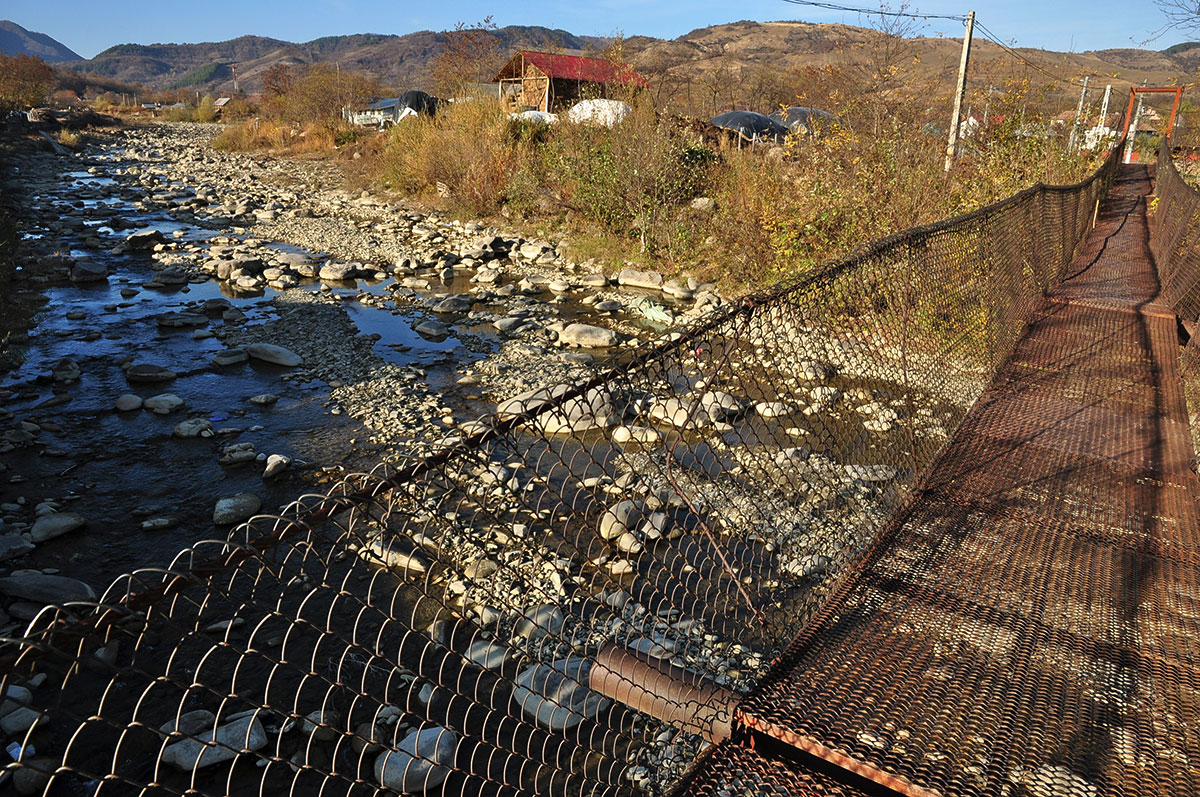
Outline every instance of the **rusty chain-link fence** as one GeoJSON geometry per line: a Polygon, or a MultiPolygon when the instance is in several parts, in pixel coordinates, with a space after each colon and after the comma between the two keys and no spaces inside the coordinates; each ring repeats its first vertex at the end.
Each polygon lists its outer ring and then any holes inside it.
{"type": "MultiPolygon", "coordinates": [[[[975,213],[881,240],[862,253],[725,308],[703,321],[633,351],[587,384],[552,386],[501,404],[495,416],[464,426],[441,453],[394,471],[380,468],[242,525],[229,538],[195,543],[166,567],[132,572],[97,597],[43,610],[22,638],[3,640],[1,728],[11,759],[3,775],[20,794],[360,794],[379,793],[602,795],[669,791],[704,748],[730,733],[730,707],[755,684],[898,510],[1010,350],[1045,290],[1059,281],[1115,172],[1118,150],[1091,179],[1070,187],[1037,186],[975,213]]],[[[31,602],[55,588],[55,575],[20,571],[0,580],[6,596],[31,602]]]]}
{"type": "Polygon", "coordinates": [[[1187,183],[1176,166],[1169,140],[1164,140],[1157,157],[1154,212],[1151,216],[1151,243],[1164,299],[1175,312],[1189,337],[1180,357],[1180,368],[1184,381],[1184,389],[1192,425],[1193,447],[1196,457],[1200,460],[1200,428],[1197,424],[1196,408],[1200,406],[1200,336],[1196,325],[1200,320],[1200,191],[1187,183]]]}

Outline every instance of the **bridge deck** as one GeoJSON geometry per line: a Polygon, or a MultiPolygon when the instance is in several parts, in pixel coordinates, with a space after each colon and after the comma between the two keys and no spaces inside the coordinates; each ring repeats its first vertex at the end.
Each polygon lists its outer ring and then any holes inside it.
{"type": "Polygon", "coordinates": [[[730,745],[708,757],[690,786],[697,792],[771,792],[766,783],[790,793],[855,793],[879,783],[904,793],[1021,795],[1200,794],[1200,484],[1190,466],[1191,444],[1178,360],[1176,316],[1158,299],[1158,283],[1148,245],[1145,201],[1151,185],[1145,167],[1125,167],[1063,284],[1052,291],[990,388],[975,406],[918,495],[809,628],[791,645],[772,677],[743,705],[739,721],[758,750],[730,745]],[[796,747],[817,757],[788,755],[796,747]]]}

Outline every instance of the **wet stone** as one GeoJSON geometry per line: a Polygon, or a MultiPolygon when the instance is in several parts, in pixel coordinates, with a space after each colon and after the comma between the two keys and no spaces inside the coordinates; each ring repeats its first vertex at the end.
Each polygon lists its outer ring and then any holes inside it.
{"type": "Polygon", "coordinates": [[[154,396],[143,401],[143,407],[148,410],[155,413],[164,415],[179,409],[184,405],[184,401],[178,395],[168,393],[154,396]]]}
{"type": "Polygon", "coordinates": [[[128,367],[125,371],[126,379],[132,383],[153,383],[173,380],[177,376],[175,372],[163,366],[151,364],[136,364],[128,367]]]}
{"type": "Polygon", "coordinates": [[[34,545],[26,540],[21,534],[0,534],[0,562],[6,561],[34,550],[34,545]]]}
{"type": "Polygon", "coordinates": [[[75,601],[93,601],[97,596],[88,584],[67,577],[36,572],[22,572],[0,579],[0,593],[16,599],[42,604],[57,604],[75,601]]]}
{"type": "Polygon", "coordinates": [[[402,793],[422,793],[440,786],[450,773],[458,746],[458,736],[452,731],[438,727],[427,727],[410,732],[394,750],[385,751],[377,757],[374,768],[376,780],[384,787],[402,793]]]}
{"type": "Polygon", "coordinates": [[[192,418],[177,424],[173,431],[173,436],[186,439],[190,438],[203,437],[213,437],[213,428],[211,422],[205,418],[192,418]]]}
{"type": "Polygon", "coordinates": [[[214,366],[227,366],[242,363],[249,360],[249,355],[245,350],[239,349],[230,349],[216,353],[211,360],[214,366]]]}
{"type": "Polygon", "coordinates": [[[141,397],[131,394],[125,394],[117,398],[114,404],[114,410],[121,412],[127,412],[141,409],[143,402],[141,397]]]}
{"type": "Polygon", "coordinates": [[[55,513],[39,517],[34,523],[30,533],[32,542],[41,543],[62,536],[78,529],[85,525],[85,519],[77,513],[55,513]]]}
{"type": "Polygon", "coordinates": [[[250,357],[261,361],[286,367],[295,367],[303,364],[303,357],[281,346],[265,343],[254,343],[245,347],[246,352],[250,357]]]}
{"type": "Polygon", "coordinates": [[[195,739],[185,739],[168,746],[162,753],[161,760],[185,771],[191,771],[234,759],[243,750],[254,751],[266,746],[269,741],[264,728],[255,716],[248,716],[222,726],[213,731],[199,733],[195,739]],[[204,742],[217,742],[211,747],[204,742]]]}
{"type": "Polygon", "coordinates": [[[261,507],[261,499],[253,493],[240,493],[235,495],[218,500],[215,506],[213,514],[213,524],[218,525],[230,525],[242,522],[249,519],[257,513],[261,507]]]}

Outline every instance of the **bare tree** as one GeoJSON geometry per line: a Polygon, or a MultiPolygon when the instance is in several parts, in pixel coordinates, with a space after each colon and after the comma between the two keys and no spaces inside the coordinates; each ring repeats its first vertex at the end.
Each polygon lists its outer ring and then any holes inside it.
{"type": "Polygon", "coordinates": [[[1187,31],[1200,31],[1200,2],[1184,0],[1154,0],[1155,5],[1165,17],[1165,25],[1155,33],[1155,37],[1162,34],[1171,29],[1177,29],[1187,31]]]}
{"type": "Polygon", "coordinates": [[[262,74],[263,94],[269,98],[282,97],[290,92],[295,82],[296,75],[288,64],[279,63],[271,66],[262,74]]]}
{"type": "Polygon", "coordinates": [[[435,87],[443,96],[458,97],[464,94],[468,84],[484,79],[499,48],[499,42],[495,32],[497,28],[491,15],[478,22],[470,25],[459,21],[453,30],[444,31],[440,37],[444,43],[444,49],[434,57],[431,65],[435,87]]]}

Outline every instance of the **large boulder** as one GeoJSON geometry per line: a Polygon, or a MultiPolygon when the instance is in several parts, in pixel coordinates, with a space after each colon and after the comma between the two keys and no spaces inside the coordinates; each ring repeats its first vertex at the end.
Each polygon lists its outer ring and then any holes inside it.
{"type": "Polygon", "coordinates": [[[617,345],[620,339],[618,334],[614,331],[591,325],[578,323],[574,323],[565,327],[559,335],[560,342],[566,345],[587,348],[605,348],[617,345]]]}
{"type": "Polygon", "coordinates": [[[657,272],[645,271],[630,268],[626,268],[619,272],[617,279],[619,285],[654,290],[661,290],[664,280],[662,274],[657,272]]]}
{"type": "Polygon", "coordinates": [[[439,314],[464,314],[468,313],[472,310],[474,302],[469,295],[451,295],[439,301],[432,307],[432,311],[439,314]]]}
{"type": "Polygon", "coordinates": [[[128,236],[125,241],[126,248],[133,251],[139,251],[152,249],[155,245],[166,242],[161,231],[154,229],[142,229],[128,236]]]}
{"type": "Polygon", "coordinates": [[[81,283],[102,281],[107,279],[108,275],[108,269],[106,265],[85,259],[76,261],[72,269],[71,277],[74,282],[81,283]]]}
{"type": "Polygon", "coordinates": [[[357,272],[356,266],[348,263],[331,262],[324,263],[319,270],[318,275],[320,279],[330,281],[346,281],[352,279],[357,272]]]}
{"type": "Polygon", "coordinates": [[[78,513],[62,512],[44,515],[38,518],[34,523],[31,530],[31,539],[33,543],[41,543],[69,533],[85,525],[85,519],[78,513]]]}
{"type": "Polygon", "coordinates": [[[58,604],[76,601],[93,601],[97,598],[91,587],[80,581],[62,576],[45,574],[38,572],[23,572],[0,579],[0,593],[16,599],[45,604],[58,604]]]}

